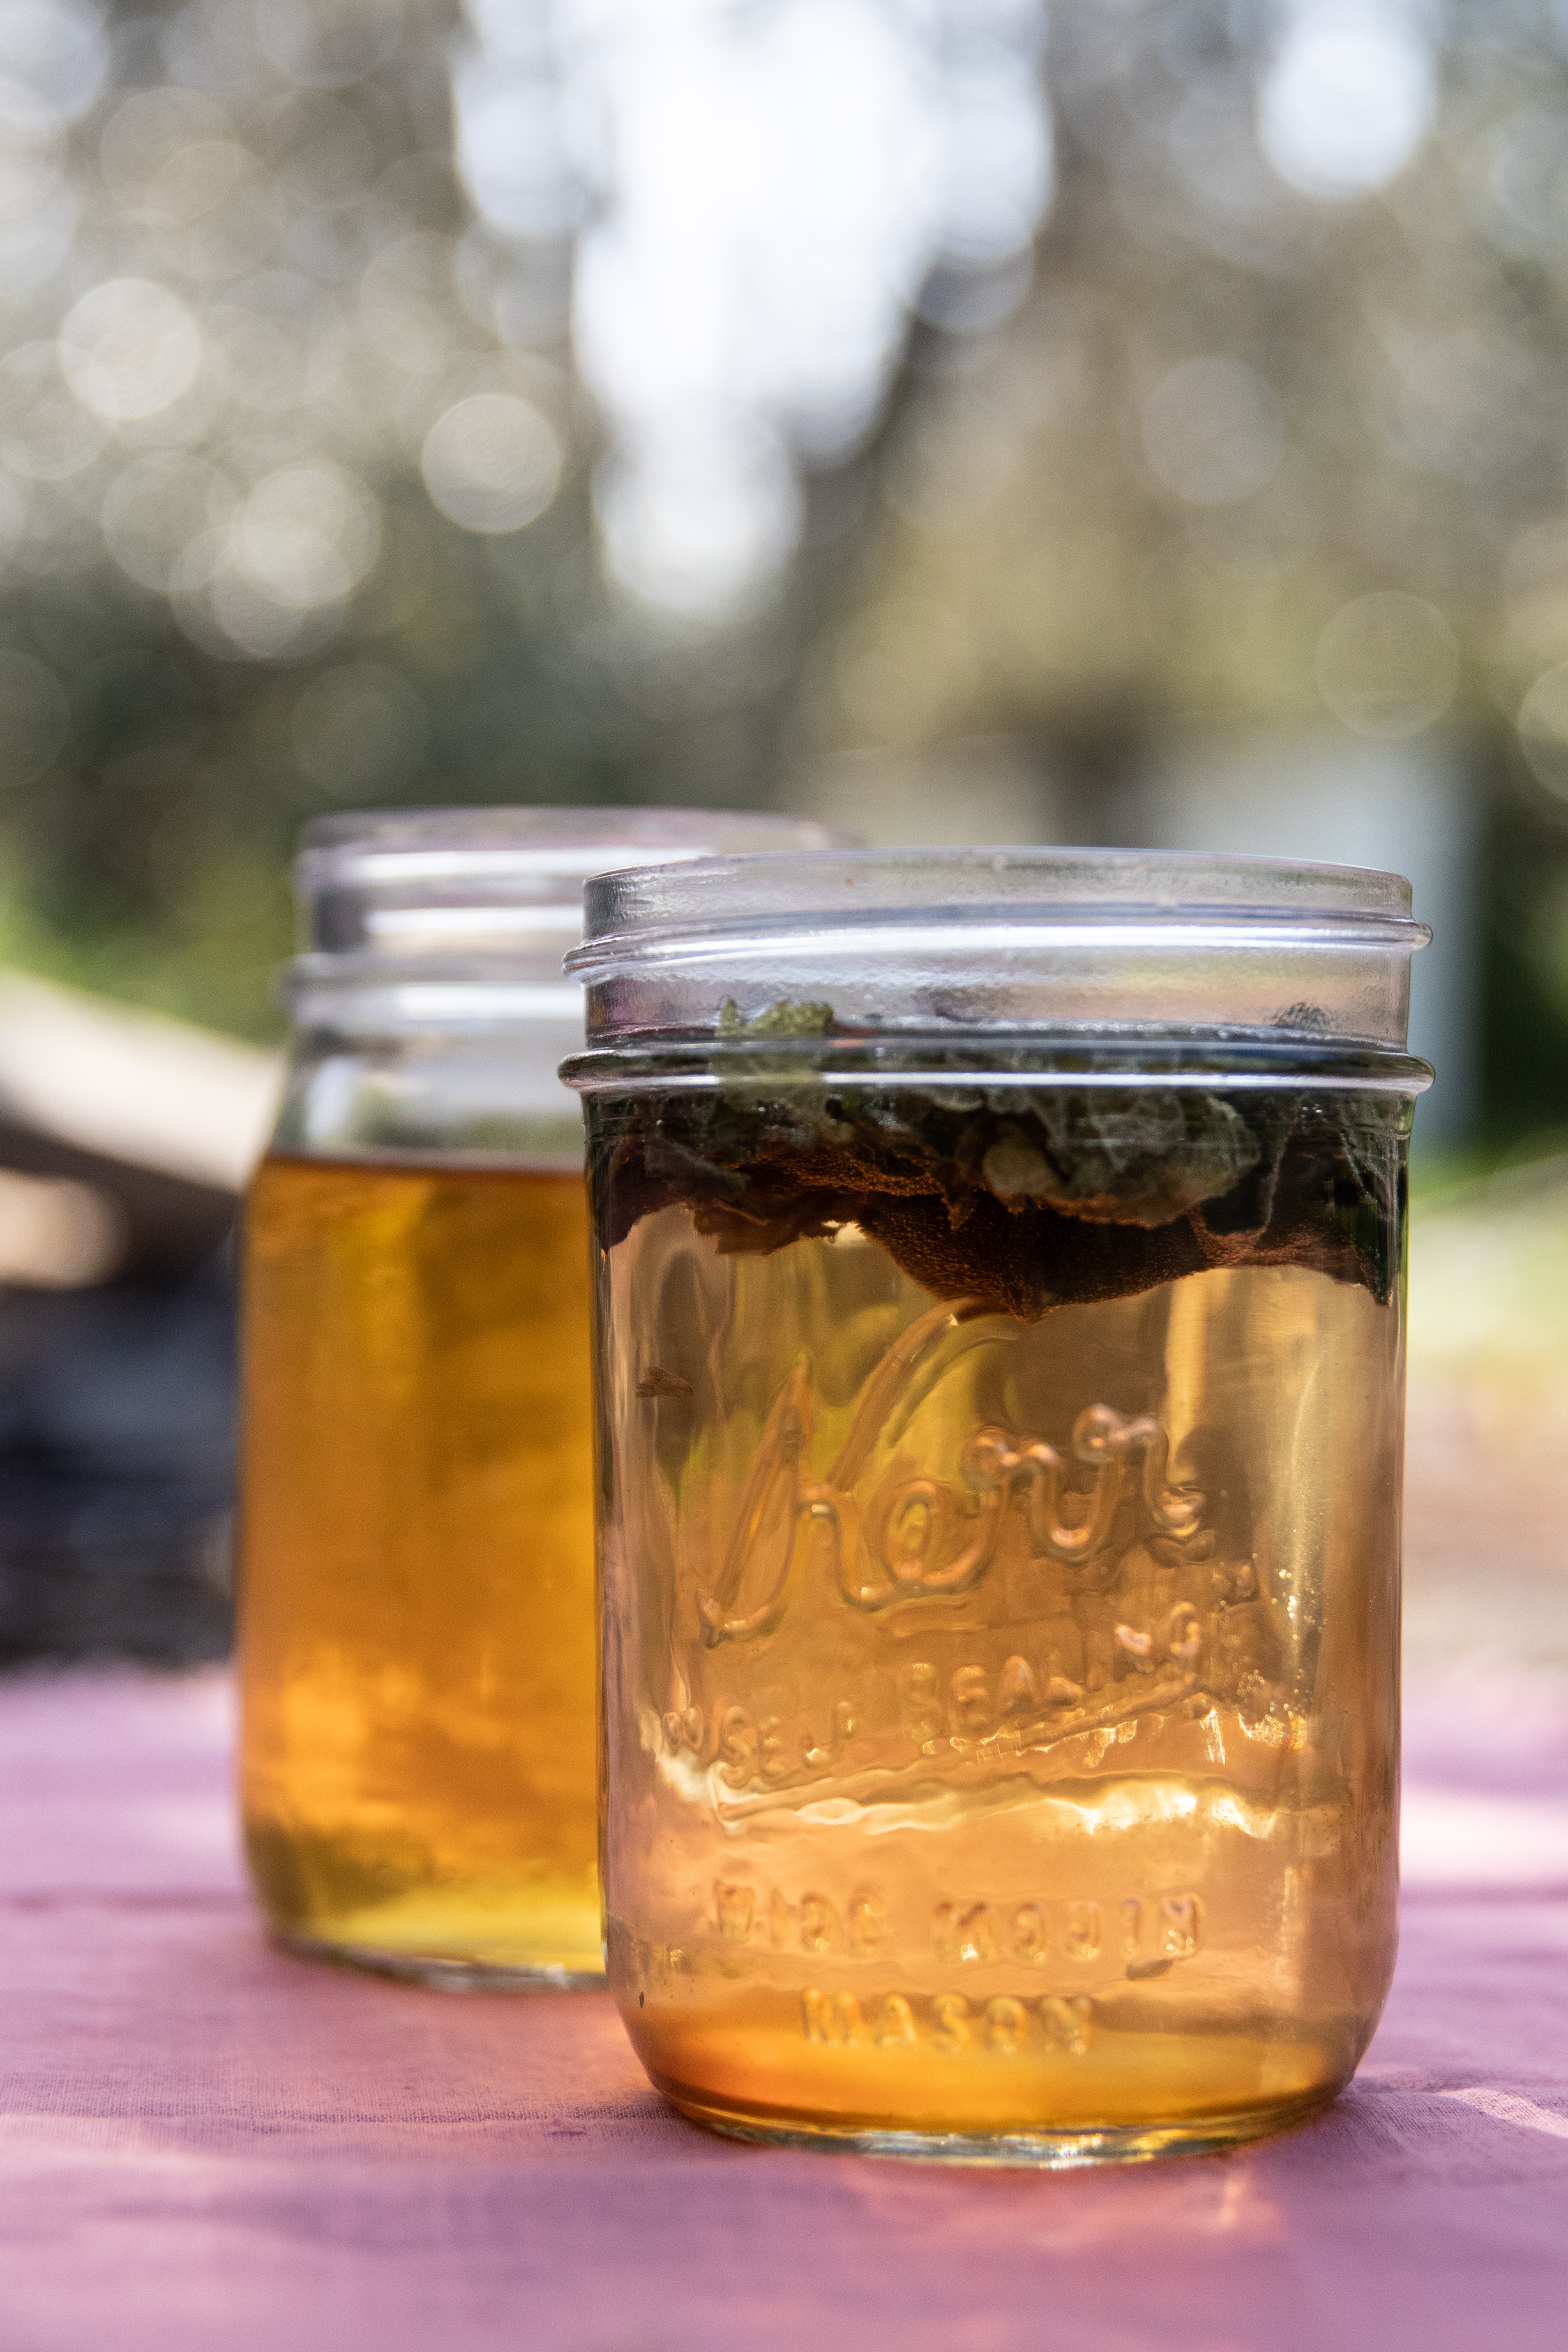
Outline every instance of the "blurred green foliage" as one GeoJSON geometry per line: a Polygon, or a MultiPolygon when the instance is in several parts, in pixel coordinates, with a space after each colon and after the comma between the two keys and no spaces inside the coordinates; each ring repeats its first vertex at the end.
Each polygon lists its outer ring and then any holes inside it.
{"type": "MultiPolygon", "coordinates": [[[[1031,249],[984,260],[939,251],[905,299],[905,337],[879,407],[841,446],[788,444],[801,503],[773,573],[730,609],[685,615],[633,593],[605,562],[604,466],[620,428],[586,388],[572,329],[575,259],[631,200],[609,128],[567,151],[637,13],[524,0],[510,9],[445,0],[0,0],[0,953],[40,971],[259,1037],[278,1033],[268,971],[290,943],[286,864],[300,823],[331,806],[516,800],[847,804],[836,760],[1003,738],[1066,787],[1079,837],[1118,838],[1131,786],[1184,726],[1311,725],[1376,736],[1452,730],[1486,814],[1487,1122],[1500,1138],[1568,1119],[1568,13],[1550,0],[984,0],[966,11],[847,0],[843,12],[937,58],[964,37],[968,72],[1040,73],[1055,135],[1055,197],[1031,249]],[[1300,94],[1344,28],[1384,47],[1385,119],[1316,163],[1300,94]],[[479,203],[461,118],[499,41],[529,99],[503,159],[532,210],[504,221],[479,203]]],[[[773,17],[713,8],[737,54],[773,17]]],[[[830,278],[831,222],[798,267],[830,278]]]]}

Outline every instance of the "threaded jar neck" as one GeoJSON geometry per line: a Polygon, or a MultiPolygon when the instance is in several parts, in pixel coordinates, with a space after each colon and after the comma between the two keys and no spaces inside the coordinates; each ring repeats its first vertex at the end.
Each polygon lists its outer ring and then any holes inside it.
{"type": "Polygon", "coordinates": [[[1239,1040],[1403,1055],[1407,1042],[1410,957],[1430,936],[1410,914],[1410,885],[1400,877],[1347,867],[1132,851],[1013,849],[820,852],[706,859],[597,876],[585,891],[586,934],[566,966],[586,988],[590,1047],[711,1041],[725,1045],[816,1035],[827,1042],[1047,1034],[1059,1038],[1239,1040]]]}

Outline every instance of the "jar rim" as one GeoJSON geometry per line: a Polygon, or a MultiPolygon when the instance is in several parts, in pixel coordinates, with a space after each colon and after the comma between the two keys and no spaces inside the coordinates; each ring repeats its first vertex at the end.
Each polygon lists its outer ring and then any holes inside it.
{"type": "Polygon", "coordinates": [[[353,811],[316,817],[302,829],[294,871],[297,888],[303,897],[326,887],[537,880],[537,896],[559,897],[550,885],[580,886],[589,874],[632,862],[644,870],[733,846],[779,851],[788,843],[810,851],[849,840],[836,829],[764,813],[645,806],[633,808],[544,804],[353,811]]]}
{"type": "Polygon", "coordinates": [[[1320,932],[1328,945],[1343,926],[1357,941],[1413,951],[1429,940],[1429,929],[1411,918],[1411,884],[1397,874],[1345,866],[1198,852],[1017,846],[994,849],[807,850],[693,859],[676,866],[631,866],[594,876],[585,885],[584,942],[567,957],[567,968],[588,982],[706,944],[737,952],[749,939],[858,934],[870,953],[884,932],[903,954],[914,944],[910,934],[958,927],[995,936],[1085,930],[1085,926],[1210,928],[1320,932]]]}
{"type": "Polygon", "coordinates": [[[559,978],[561,952],[581,937],[583,885],[590,874],[632,862],[646,870],[713,852],[821,850],[847,838],[826,827],[763,813],[654,807],[499,806],[435,809],[369,809],[320,817],[305,828],[294,870],[300,949],[346,959],[367,955],[388,960],[500,954],[531,964],[538,977],[559,978]]]}

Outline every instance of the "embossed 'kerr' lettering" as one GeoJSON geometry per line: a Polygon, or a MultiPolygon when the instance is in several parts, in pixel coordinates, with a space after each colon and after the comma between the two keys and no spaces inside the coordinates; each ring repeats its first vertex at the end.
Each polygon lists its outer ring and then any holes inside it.
{"type": "MultiPolygon", "coordinates": [[[[1166,1485],[1169,1443],[1162,1423],[1146,1415],[1127,1417],[1103,1402],[1087,1406],[1073,1423],[1069,1460],[1045,1440],[987,1426],[975,1430],[960,1451],[961,1488],[920,1474],[884,1485],[858,1509],[853,1491],[882,1433],[932,1354],[957,1325],[984,1312],[975,1301],[934,1307],[900,1337],[863,1388],[856,1418],[825,1479],[808,1478],[810,1443],[818,1411],[805,1366],[795,1367],[765,1424],[716,1590],[696,1596],[708,1645],[757,1640],[777,1630],[788,1610],[800,1529],[811,1526],[827,1543],[838,1591],[854,1609],[875,1613],[913,1599],[958,1596],[977,1585],[992,1566],[1005,1518],[1016,1501],[1025,1509],[1032,1554],[1072,1564],[1089,1561],[1108,1542],[1133,1461],[1142,1461],[1142,1508],[1155,1535],[1188,1536],[1197,1525],[1199,1504],[1166,1485]],[[1068,1479],[1085,1467],[1094,1474],[1087,1507],[1071,1502],[1068,1479]]],[[[977,1717],[979,1694],[971,1689],[952,1698],[965,1730],[977,1717]]]]}

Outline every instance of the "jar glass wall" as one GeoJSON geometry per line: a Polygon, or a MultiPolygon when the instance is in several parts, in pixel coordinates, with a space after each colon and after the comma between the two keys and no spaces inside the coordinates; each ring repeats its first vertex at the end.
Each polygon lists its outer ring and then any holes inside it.
{"type": "Polygon", "coordinates": [[[815,837],[786,821],[698,813],[506,809],[354,814],[310,827],[298,868],[303,950],[282,983],[296,1033],[278,1133],[254,1182],[244,1220],[244,1398],[238,1641],[243,1823],[254,1882],[273,1932],[298,1948],[447,1984],[599,1981],[602,1961],[596,1842],[588,1241],[580,1113],[555,1066],[582,1039],[582,992],[561,978],[560,956],[580,933],[582,879],[595,866],[815,837]]]}
{"type": "Polygon", "coordinates": [[[902,2152],[1064,2162],[1226,2144],[1310,2111],[1348,2081],[1382,2009],[1394,1950],[1404,1173],[1411,1101],[1429,1075],[1403,1054],[1409,951],[1425,937],[1395,877],[1226,861],[993,854],[784,859],[590,886],[590,1052],[568,1067],[587,1098],[595,1226],[606,1795],[604,1859],[610,1981],[653,2081],[689,2115],[746,2136],[821,2137],[902,2152]]]}

